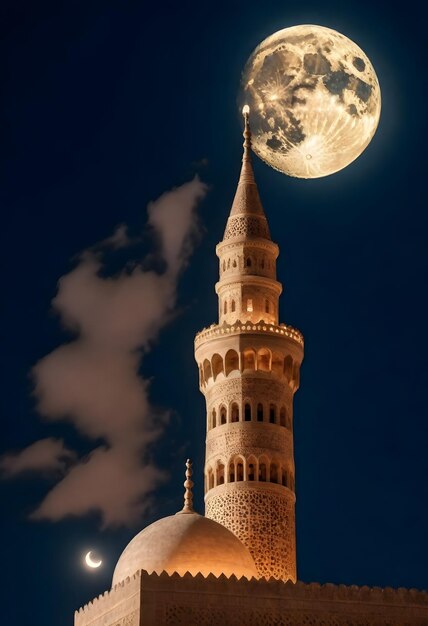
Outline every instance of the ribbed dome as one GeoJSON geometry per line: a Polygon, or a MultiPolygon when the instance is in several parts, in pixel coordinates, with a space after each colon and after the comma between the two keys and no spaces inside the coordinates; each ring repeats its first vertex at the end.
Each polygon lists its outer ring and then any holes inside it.
{"type": "Polygon", "coordinates": [[[133,538],[121,555],[115,569],[112,582],[113,586],[142,569],[150,573],[155,572],[159,574],[164,571],[170,574],[176,572],[183,576],[187,571],[194,575],[201,573],[205,576],[212,574],[216,576],[224,574],[228,577],[233,574],[239,577],[244,576],[249,578],[258,576],[254,562],[248,550],[234,534],[219,523],[193,512],[181,512],[155,522],[146,528],[133,538]]]}

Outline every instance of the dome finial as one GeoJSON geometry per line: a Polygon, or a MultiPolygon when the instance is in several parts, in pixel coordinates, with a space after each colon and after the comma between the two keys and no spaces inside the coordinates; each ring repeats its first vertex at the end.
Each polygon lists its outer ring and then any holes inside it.
{"type": "Polygon", "coordinates": [[[185,488],[184,500],[184,504],[183,508],[181,512],[186,513],[194,513],[193,504],[193,496],[192,489],[194,485],[193,481],[191,479],[192,473],[193,475],[192,468],[192,463],[190,459],[187,459],[186,464],[186,470],[185,474],[186,478],[185,482],[183,484],[185,488]]]}

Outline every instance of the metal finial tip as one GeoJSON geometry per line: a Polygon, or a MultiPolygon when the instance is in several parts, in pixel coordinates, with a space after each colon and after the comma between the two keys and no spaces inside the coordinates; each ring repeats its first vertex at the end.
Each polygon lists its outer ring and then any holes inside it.
{"type": "Polygon", "coordinates": [[[242,113],[244,116],[249,115],[250,109],[249,105],[247,104],[246,104],[243,106],[242,113]]]}

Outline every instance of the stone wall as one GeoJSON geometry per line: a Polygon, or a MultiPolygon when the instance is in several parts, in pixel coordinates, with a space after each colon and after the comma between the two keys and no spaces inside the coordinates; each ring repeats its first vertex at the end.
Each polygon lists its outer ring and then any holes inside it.
{"type": "Polygon", "coordinates": [[[252,580],[210,576],[206,579],[201,575],[170,576],[165,573],[159,576],[155,574],[150,575],[143,571],[87,605],[76,613],[75,626],[296,626],[428,626],[428,593],[416,590],[362,587],[326,584],[286,583],[274,580],[252,580]]]}
{"type": "Polygon", "coordinates": [[[140,626],[141,586],[141,575],[148,576],[146,572],[136,572],[136,574],[117,585],[110,591],[99,596],[75,612],[75,626],[140,626]]]}

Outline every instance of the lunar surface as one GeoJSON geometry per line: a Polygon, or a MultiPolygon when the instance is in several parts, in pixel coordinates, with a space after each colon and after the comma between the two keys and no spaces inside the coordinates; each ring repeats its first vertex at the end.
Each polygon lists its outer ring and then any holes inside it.
{"type": "Polygon", "coordinates": [[[264,40],[253,52],[244,69],[241,83],[240,106],[249,104],[253,151],[271,167],[291,176],[303,178],[317,178],[337,172],[348,165],[360,155],[370,142],[378,125],[381,107],[380,87],[373,67],[365,53],[352,41],[336,31],[316,25],[300,25],[281,30],[264,40]]]}

